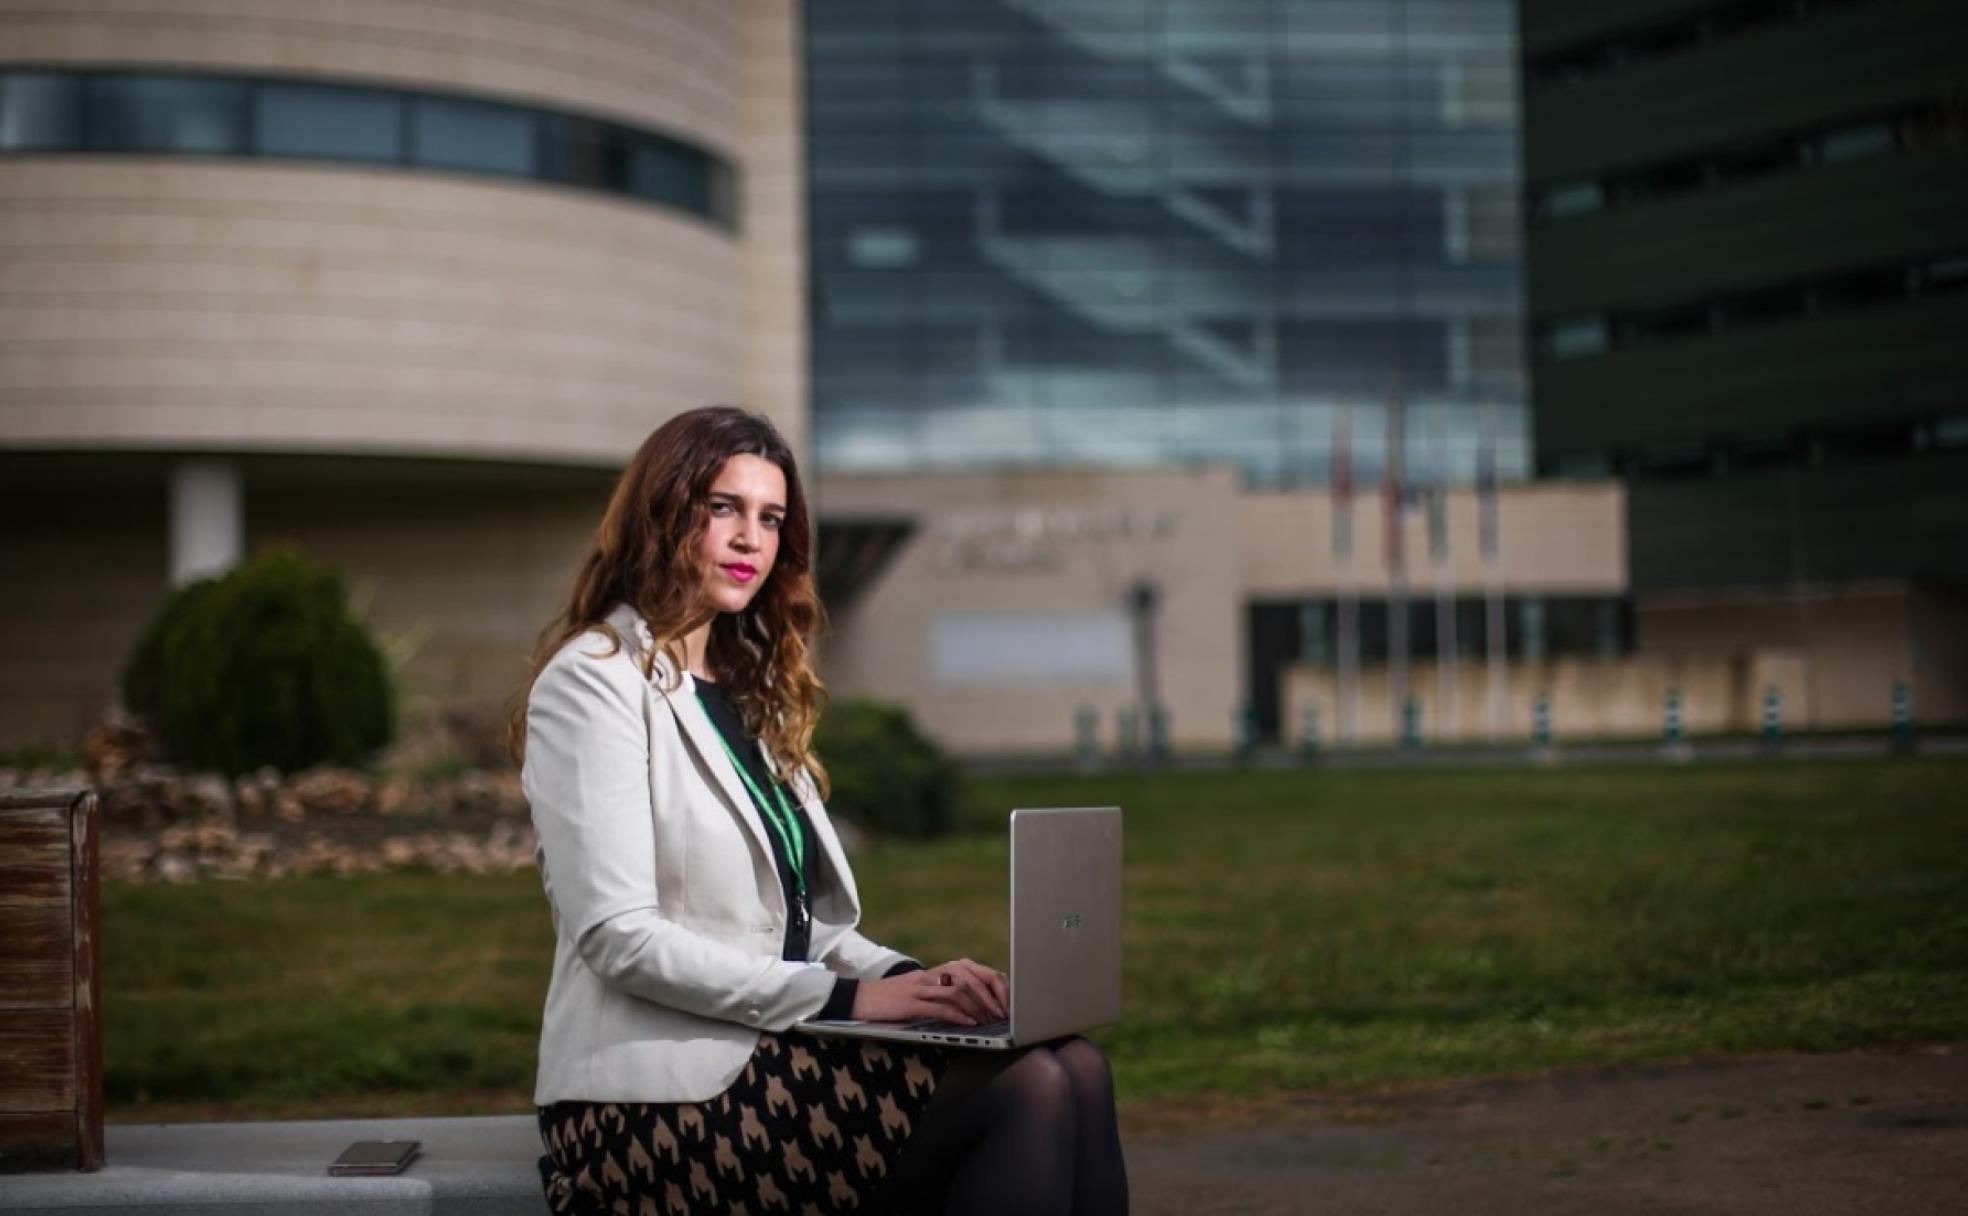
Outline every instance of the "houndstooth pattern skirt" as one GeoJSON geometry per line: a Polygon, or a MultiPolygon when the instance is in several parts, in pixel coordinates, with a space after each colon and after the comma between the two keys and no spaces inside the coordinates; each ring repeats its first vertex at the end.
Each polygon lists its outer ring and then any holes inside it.
{"type": "Polygon", "coordinates": [[[538,1109],[545,1149],[539,1164],[550,1209],[558,1216],[693,1216],[697,1213],[804,1216],[865,1209],[907,1143],[942,1074],[947,1056],[936,1049],[790,1033],[765,1033],[740,1077],[719,1096],[697,1103],[560,1102],[538,1109]]]}

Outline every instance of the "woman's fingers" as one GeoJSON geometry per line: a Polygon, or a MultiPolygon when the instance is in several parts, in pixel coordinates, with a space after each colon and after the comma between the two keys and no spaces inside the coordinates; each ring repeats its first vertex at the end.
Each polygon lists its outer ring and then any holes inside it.
{"type": "Polygon", "coordinates": [[[964,1024],[975,1024],[976,1019],[965,1006],[955,986],[944,986],[939,983],[932,982],[917,989],[918,998],[922,1003],[922,1016],[932,1017],[947,1021],[964,1024]]]}
{"type": "Polygon", "coordinates": [[[987,1021],[1008,1016],[1008,1002],[992,982],[998,976],[995,971],[967,959],[958,959],[933,970],[940,984],[954,992],[962,1008],[976,1021],[987,1021]]]}
{"type": "Polygon", "coordinates": [[[951,966],[964,968],[971,979],[989,1017],[1002,1018],[1009,1016],[1009,993],[1002,974],[994,969],[967,959],[961,959],[951,966]]]}
{"type": "Polygon", "coordinates": [[[1012,1013],[1012,989],[1004,980],[1004,972],[989,966],[963,958],[970,968],[970,974],[984,995],[984,1001],[994,1017],[1010,1017],[1012,1013]]]}
{"type": "Polygon", "coordinates": [[[981,1021],[992,1020],[1001,1016],[995,996],[985,981],[975,970],[963,975],[957,985],[965,995],[968,1006],[981,1021]]]}

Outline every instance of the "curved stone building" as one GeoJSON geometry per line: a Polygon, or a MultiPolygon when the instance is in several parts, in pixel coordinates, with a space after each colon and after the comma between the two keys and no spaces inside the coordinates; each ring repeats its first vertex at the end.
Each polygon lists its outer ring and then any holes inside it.
{"type": "Polygon", "coordinates": [[[9,591],[0,604],[0,747],[71,739],[109,707],[128,648],[169,584],[224,567],[260,544],[288,539],[343,569],[369,619],[401,657],[413,707],[509,691],[524,672],[514,657],[548,615],[615,471],[652,427],[677,410],[712,401],[741,401],[770,414],[803,446],[806,375],[797,12],[790,0],[420,0],[354,0],[330,10],[289,0],[146,4],[143,8],[87,2],[0,13],[0,549],[9,591]]]}

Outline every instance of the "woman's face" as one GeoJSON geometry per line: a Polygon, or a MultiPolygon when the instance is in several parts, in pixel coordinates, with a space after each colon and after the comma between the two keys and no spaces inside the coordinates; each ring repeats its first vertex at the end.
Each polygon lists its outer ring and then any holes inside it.
{"type": "Polygon", "coordinates": [[[787,490],[784,473],[776,464],[752,454],[730,456],[714,479],[705,497],[708,523],[698,542],[698,558],[707,600],[720,612],[738,613],[747,607],[773,570],[780,543],[780,529],[785,518],[787,490]]]}

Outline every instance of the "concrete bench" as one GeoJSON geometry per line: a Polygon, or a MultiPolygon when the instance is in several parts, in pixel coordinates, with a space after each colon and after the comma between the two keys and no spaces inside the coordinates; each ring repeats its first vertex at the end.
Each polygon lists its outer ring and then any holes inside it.
{"type": "Polygon", "coordinates": [[[220,1216],[351,1213],[357,1216],[467,1216],[540,1216],[547,1211],[536,1163],[542,1149],[534,1117],[519,1116],[210,1124],[112,1125],[106,1129],[107,1165],[98,1172],[0,1176],[0,1213],[72,1216],[95,1213],[170,1213],[175,1216],[209,1213],[220,1216]],[[400,1176],[376,1178],[330,1177],[326,1166],[355,1140],[421,1140],[422,1153],[400,1176]]]}

